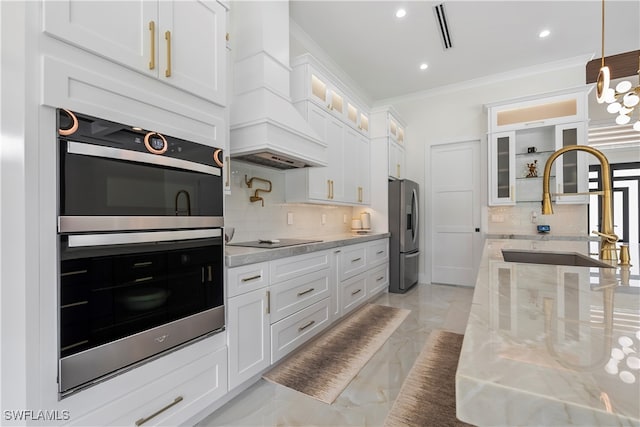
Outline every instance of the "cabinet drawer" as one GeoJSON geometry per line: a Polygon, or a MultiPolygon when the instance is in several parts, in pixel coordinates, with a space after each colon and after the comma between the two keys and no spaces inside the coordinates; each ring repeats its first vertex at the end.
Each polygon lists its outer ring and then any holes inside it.
{"type": "Polygon", "coordinates": [[[227,298],[265,287],[269,284],[269,265],[267,261],[262,263],[259,263],[231,268],[227,269],[227,298]]]}
{"type": "Polygon", "coordinates": [[[342,313],[343,315],[354,309],[357,306],[366,299],[366,275],[360,275],[344,281],[340,284],[342,297],[342,313]]]}
{"type": "Polygon", "coordinates": [[[344,280],[356,275],[366,270],[366,246],[362,244],[355,245],[349,246],[343,249],[340,255],[340,281],[344,280]]]}
{"type": "Polygon", "coordinates": [[[329,268],[330,262],[329,251],[320,251],[296,256],[278,259],[270,262],[270,272],[271,284],[278,283],[316,271],[329,268]]]}
{"type": "Polygon", "coordinates": [[[326,298],[276,323],[271,326],[271,363],[274,363],[305,342],[323,330],[329,323],[329,309],[330,303],[329,298],[326,298]]]}
{"type": "Polygon", "coordinates": [[[372,242],[368,245],[367,250],[366,258],[369,266],[374,266],[384,262],[387,262],[389,258],[388,245],[388,239],[384,239],[372,242]]]}
{"type": "Polygon", "coordinates": [[[388,287],[388,264],[384,264],[370,271],[367,275],[366,282],[366,286],[367,296],[372,296],[372,295],[385,289],[388,287]]]}
{"type": "Polygon", "coordinates": [[[316,302],[329,296],[330,292],[329,285],[329,269],[318,271],[280,283],[270,288],[271,308],[271,323],[274,323],[316,302]]]}
{"type": "Polygon", "coordinates": [[[135,425],[136,421],[143,419],[166,407],[167,409],[145,422],[143,426],[164,425],[178,425],[183,423],[196,413],[204,409],[227,392],[227,347],[222,347],[164,375],[158,375],[155,380],[118,399],[113,401],[90,412],[88,416],[74,420],[73,425],[135,425]]]}

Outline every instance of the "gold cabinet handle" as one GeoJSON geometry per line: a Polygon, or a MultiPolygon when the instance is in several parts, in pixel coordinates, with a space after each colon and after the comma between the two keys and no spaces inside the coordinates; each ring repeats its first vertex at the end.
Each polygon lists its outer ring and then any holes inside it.
{"type": "Polygon", "coordinates": [[[377,278],[376,281],[380,281],[384,279],[384,276],[381,276],[377,278]]]}
{"type": "Polygon", "coordinates": [[[400,164],[397,164],[397,177],[400,178],[400,164]]]}
{"type": "Polygon", "coordinates": [[[351,262],[353,263],[361,260],[363,258],[359,257],[358,258],[352,259],[351,262]]]}
{"type": "Polygon", "coordinates": [[[172,70],[171,63],[171,32],[166,30],[165,34],[165,38],[167,45],[167,64],[165,73],[165,77],[171,77],[171,68],[172,70]]]}
{"type": "Polygon", "coordinates": [[[153,20],[149,22],[150,42],[150,56],[149,69],[151,70],[155,69],[155,23],[153,20]]]}
{"type": "Polygon", "coordinates": [[[310,321],[304,325],[298,328],[299,333],[300,332],[306,329],[314,324],[315,324],[315,320],[312,320],[310,321]]]}
{"type": "Polygon", "coordinates": [[[362,202],[363,197],[362,196],[363,192],[363,188],[362,187],[358,187],[358,202],[362,202]]]}
{"type": "Polygon", "coordinates": [[[331,180],[331,199],[334,199],[334,182],[335,181],[331,180]]]}
{"type": "Polygon", "coordinates": [[[331,199],[331,180],[327,180],[327,198],[330,199],[331,199]]]}
{"type": "Polygon", "coordinates": [[[183,400],[183,396],[179,396],[174,399],[174,401],[159,410],[147,417],[139,419],[135,422],[135,425],[139,427],[140,426],[158,415],[165,411],[169,409],[183,400]]]}
{"type": "Polygon", "coordinates": [[[363,289],[359,289],[357,290],[352,292],[351,295],[353,296],[361,292],[362,290],[363,289]]]}
{"type": "Polygon", "coordinates": [[[260,273],[259,275],[255,275],[250,277],[242,278],[241,280],[242,282],[246,282],[261,278],[261,277],[260,273]]]}

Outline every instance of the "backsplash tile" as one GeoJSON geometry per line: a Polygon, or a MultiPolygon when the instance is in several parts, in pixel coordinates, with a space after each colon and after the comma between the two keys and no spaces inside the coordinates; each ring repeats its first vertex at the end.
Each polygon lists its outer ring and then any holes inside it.
{"type": "Polygon", "coordinates": [[[488,208],[488,234],[526,234],[533,235],[537,234],[537,225],[549,225],[551,229],[550,235],[577,236],[583,236],[588,234],[587,225],[587,205],[553,205],[554,215],[542,215],[540,203],[520,203],[515,206],[496,206],[488,208]],[[536,213],[537,223],[531,223],[532,212],[536,213]]]}
{"type": "Polygon", "coordinates": [[[285,199],[285,172],[248,163],[231,160],[231,194],[225,197],[225,226],[236,228],[232,242],[238,242],[254,240],[261,238],[279,238],[312,237],[345,233],[350,232],[352,208],[348,207],[305,204],[286,204],[285,199]],[[264,208],[259,201],[251,203],[249,197],[254,195],[256,188],[267,189],[269,184],[254,180],[253,188],[248,188],[245,182],[245,174],[248,179],[256,177],[272,181],[272,189],[271,193],[259,192],[259,196],[264,197],[264,208]],[[293,213],[293,225],[287,225],[287,213],[293,213]],[[322,222],[322,214],[326,215],[326,220],[324,226],[322,222]],[[343,221],[346,214],[347,224],[343,221]]]}

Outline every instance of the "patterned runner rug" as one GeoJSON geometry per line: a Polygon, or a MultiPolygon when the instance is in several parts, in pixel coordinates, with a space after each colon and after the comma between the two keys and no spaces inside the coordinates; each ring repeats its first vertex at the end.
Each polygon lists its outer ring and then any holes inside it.
{"type": "Polygon", "coordinates": [[[466,426],[470,425],[458,420],[456,415],[455,376],[463,340],[463,335],[442,330],[438,330],[431,333],[402,386],[399,394],[385,421],[384,427],[408,427],[437,426],[441,427],[466,426]]]}
{"type": "Polygon", "coordinates": [[[306,347],[290,356],[281,363],[263,375],[265,379],[301,392],[331,405],[362,368],[380,348],[409,314],[409,310],[374,304],[367,304],[326,332],[306,347]]]}

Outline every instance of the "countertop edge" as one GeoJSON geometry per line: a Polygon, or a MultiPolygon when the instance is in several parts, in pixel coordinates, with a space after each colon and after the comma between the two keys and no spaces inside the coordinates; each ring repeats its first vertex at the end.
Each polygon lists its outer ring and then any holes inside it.
{"type": "Polygon", "coordinates": [[[328,236],[320,237],[323,241],[314,243],[271,249],[254,248],[226,246],[225,257],[225,267],[235,267],[262,262],[309,253],[371,241],[387,238],[391,235],[387,232],[385,233],[375,233],[363,235],[352,235],[328,236]]]}

